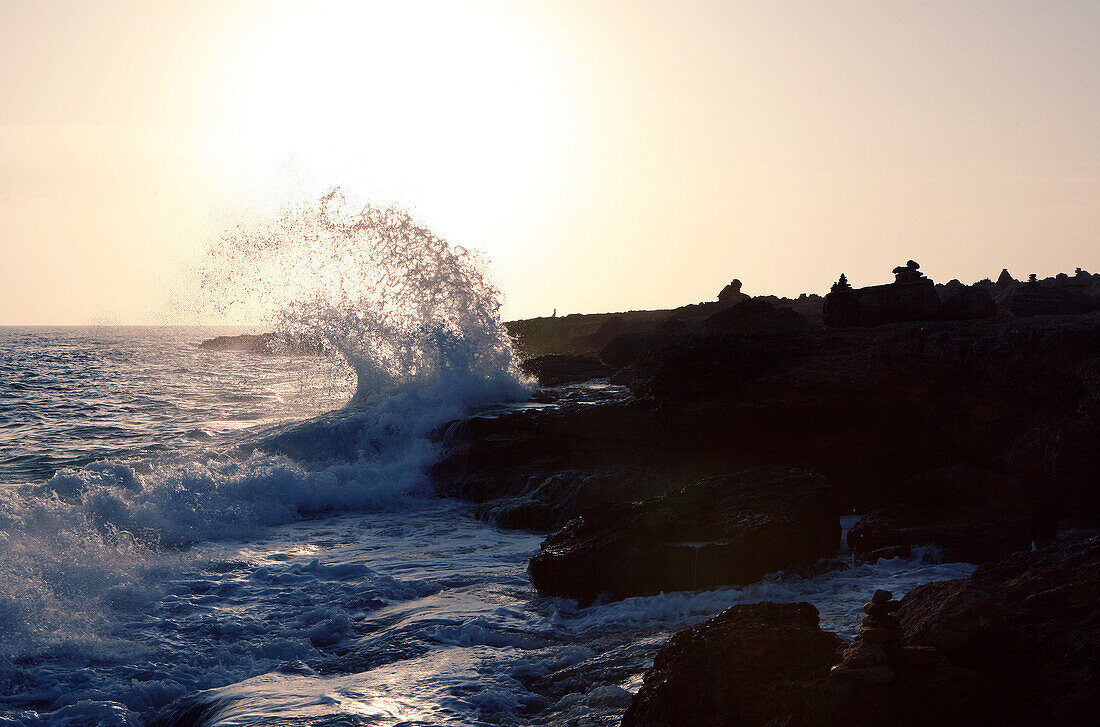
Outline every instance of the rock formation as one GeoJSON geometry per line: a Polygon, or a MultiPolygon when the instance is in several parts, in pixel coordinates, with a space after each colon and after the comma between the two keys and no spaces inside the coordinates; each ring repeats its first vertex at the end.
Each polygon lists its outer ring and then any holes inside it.
{"type": "Polygon", "coordinates": [[[742,283],[739,279],[734,279],[721,290],[718,296],[718,301],[722,303],[735,303],[749,298],[750,297],[741,292],[742,283]]]}
{"type": "Polygon", "coordinates": [[[866,603],[863,608],[866,614],[854,642],[843,651],[841,663],[831,668],[830,677],[835,679],[854,680],[884,685],[894,680],[896,670],[903,666],[904,652],[902,644],[903,633],[899,623],[893,614],[900,606],[900,602],[893,601],[891,592],[879,589],[875,591],[870,602],[866,603]]]}
{"type": "Polygon", "coordinates": [[[821,558],[836,554],[840,538],[839,514],[828,485],[821,477],[802,470],[761,468],[704,480],[674,493],[636,503],[611,504],[590,509],[547,538],[529,566],[532,582],[541,594],[570,597],[587,604],[604,592],[615,598],[751,583],[772,571],[805,569],[821,558]]]}
{"type": "Polygon", "coordinates": [[[978,570],[970,579],[929,584],[913,590],[899,604],[880,591],[864,608],[870,620],[855,643],[846,648],[837,636],[820,631],[816,610],[810,604],[761,604],[736,606],[703,623],[675,634],[657,656],[623,720],[623,727],[728,727],[774,725],[789,727],[874,727],[885,724],[907,727],[952,727],[956,725],[1091,725],[1100,711],[1100,672],[1095,661],[1100,649],[1100,537],[1016,555],[978,570]],[[899,625],[907,645],[898,649],[899,625]]]}
{"type": "Polygon", "coordinates": [[[520,368],[527,374],[535,377],[541,386],[558,386],[564,384],[580,382],[609,376],[612,370],[595,357],[589,356],[562,354],[547,354],[542,356],[526,359],[521,363],[520,368]]]}

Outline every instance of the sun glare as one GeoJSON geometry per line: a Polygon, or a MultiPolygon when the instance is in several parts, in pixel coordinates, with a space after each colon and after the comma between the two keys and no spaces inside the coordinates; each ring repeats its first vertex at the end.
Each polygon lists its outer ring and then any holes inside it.
{"type": "Polygon", "coordinates": [[[562,126],[568,81],[547,43],[532,42],[532,34],[517,34],[515,13],[421,0],[407,3],[341,3],[294,5],[251,24],[251,38],[226,53],[206,103],[208,121],[201,141],[219,166],[233,158],[248,185],[289,159],[320,186],[338,184],[355,196],[411,203],[435,216],[460,217],[473,189],[485,197],[486,207],[541,195],[515,189],[516,178],[537,184],[573,131],[562,126]]]}

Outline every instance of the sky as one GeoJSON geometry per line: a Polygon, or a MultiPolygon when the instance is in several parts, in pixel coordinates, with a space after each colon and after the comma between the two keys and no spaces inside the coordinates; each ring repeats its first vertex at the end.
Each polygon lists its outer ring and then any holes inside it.
{"type": "Polygon", "coordinates": [[[202,304],[201,268],[227,230],[261,221],[338,186],[354,201],[403,207],[446,240],[482,252],[505,299],[505,317],[670,307],[711,299],[734,276],[749,294],[824,293],[843,271],[855,286],[889,282],[891,268],[914,257],[932,279],[974,281],[1008,269],[1018,278],[1100,266],[1100,3],[1035,1],[749,2],[698,0],[410,0],[382,2],[0,1],[0,324],[216,323],[202,304]]]}

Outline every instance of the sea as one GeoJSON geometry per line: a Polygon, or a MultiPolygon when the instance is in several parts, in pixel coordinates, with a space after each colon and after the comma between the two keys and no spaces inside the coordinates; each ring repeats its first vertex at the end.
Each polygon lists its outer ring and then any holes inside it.
{"type": "Polygon", "coordinates": [[[294,285],[250,282],[280,313],[269,320],[295,342],[311,335],[321,348],[287,346],[270,351],[207,350],[201,341],[244,330],[194,327],[0,327],[0,725],[63,725],[617,725],[657,652],[673,633],[734,605],[763,601],[807,601],[819,608],[824,628],[852,637],[872,589],[885,588],[900,596],[920,583],[967,576],[974,565],[938,562],[927,552],[866,565],[841,559],[812,577],[778,572],[747,586],[601,601],[583,608],[570,599],[540,597],[525,570],[543,535],[494,527],[476,518],[472,505],[436,496],[426,473],[441,451],[439,432],[447,423],[477,410],[526,406],[535,388],[519,374],[500,316],[499,294],[479,273],[482,263],[391,210],[366,209],[342,217],[321,206],[299,214],[275,230],[232,241],[231,265],[292,279],[294,285]]]}

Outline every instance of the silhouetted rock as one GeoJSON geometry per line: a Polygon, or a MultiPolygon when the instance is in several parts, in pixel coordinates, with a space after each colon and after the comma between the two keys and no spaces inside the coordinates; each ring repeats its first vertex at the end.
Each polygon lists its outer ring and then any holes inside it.
{"type": "Polygon", "coordinates": [[[967,320],[989,318],[997,314],[997,305],[987,290],[978,286],[960,286],[945,290],[940,310],[939,317],[945,320],[967,320]]]}
{"type": "Polygon", "coordinates": [[[666,347],[683,339],[678,333],[653,331],[648,333],[631,333],[622,335],[615,338],[599,351],[599,360],[612,368],[623,368],[631,365],[643,354],[666,347]]]}
{"type": "MultiPolygon", "coordinates": [[[[911,477],[950,466],[979,461],[984,472],[1007,473],[1024,484],[1038,526],[1055,516],[1089,520],[1100,516],[1100,493],[1095,486],[1100,457],[1100,393],[1094,372],[1100,364],[1100,313],[1085,316],[925,323],[791,334],[687,339],[644,354],[627,373],[638,399],[608,399],[592,405],[561,404],[537,410],[508,411],[468,418],[447,429],[443,455],[431,471],[438,492],[480,503],[484,514],[538,512],[540,527],[552,527],[577,512],[571,492],[584,492],[585,502],[632,500],[680,488],[706,477],[736,472],[753,465],[797,466],[817,470],[835,484],[844,507],[863,513],[912,503],[911,477]]],[[[1002,507],[978,493],[968,500],[965,492],[974,484],[963,481],[954,500],[975,523],[1002,507]]],[[[903,519],[901,524],[925,527],[937,521],[903,519]]],[[[945,510],[939,520],[956,523],[945,510]]]]}
{"type": "Polygon", "coordinates": [[[603,592],[617,598],[754,582],[771,571],[807,568],[819,559],[836,554],[840,535],[839,512],[826,481],[805,470],[779,469],[752,469],[733,475],[707,479],[673,493],[640,502],[594,507],[549,536],[528,567],[533,584],[541,594],[570,597],[587,604],[603,592]]]}
{"type": "Polygon", "coordinates": [[[1040,315],[1079,314],[1089,312],[1093,306],[1088,296],[1075,288],[1046,286],[1031,281],[1029,284],[1017,287],[1006,300],[1007,307],[1016,317],[1028,317],[1040,315]]]}
{"type": "Polygon", "coordinates": [[[266,354],[273,353],[275,336],[272,332],[263,334],[245,334],[229,336],[220,336],[202,341],[198,346],[206,350],[219,351],[234,351],[258,354],[266,354]]]}
{"type": "Polygon", "coordinates": [[[278,335],[274,333],[246,334],[228,336],[220,336],[200,342],[199,347],[208,350],[225,352],[229,351],[269,355],[282,354],[305,355],[321,355],[325,353],[324,346],[315,338],[298,335],[278,335]]]}
{"type": "Polygon", "coordinates": [[[742,284],[739,279],[734,279],[720,291],[718,298],[719,302],[726,303],[735,303],[747,299],[749,296],[741,292],[742,284]]]}
{"type": "Polygon", "coordinates": [[[895,283],[909,283],[920,282],[926,279],[924,275],[919,270],[920,266],[915,260],[908,260],[905,266],[901,266],[894,268],[892,272],[895,276],[895,283]]]}
{"type": "Polygon", "coordinates": [[[823,319],[825,324],[831,327],[873,326],[890,323],[925,320],[935,320],[941,317],[941,305],[932,281],[921,276],[908,281],[856,289],[839,289],[830,293],[824,298],[823,319]]]}
{"type": "Polygon", "coordinates": [[[1006,288],[1015,285],[1017,282],[1008,272],[1007,268],[1003,268],[996,282],[996,285],[1001,288],[1006,288]]]}
{"type": "Polygon", "coordinates": [[[797,313],[788,309],[778,309],[764,301],[756,299],[747,299],[715,313],[704,320],[703,325],[706,330],[713,333],[745,335],[766,332],[801,331],[810,329],[809,323],[797,313]]]}
{"type": "Polygon", "coordinates": [[[519,366],[526,373],[535,377],[541,386],[553,386],[584,381],[609,376],[612,370],[593,356],[587,356],[560,354],[549,354],[525,360],[519,366]]]}

